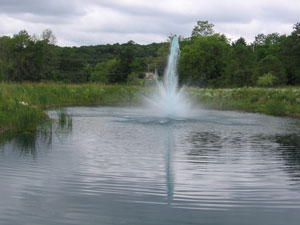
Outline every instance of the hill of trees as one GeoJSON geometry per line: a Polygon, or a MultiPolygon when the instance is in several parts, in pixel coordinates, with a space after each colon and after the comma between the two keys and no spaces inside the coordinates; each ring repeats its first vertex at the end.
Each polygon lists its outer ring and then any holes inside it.
{"type": "MultiPolygon", "coordinates": [[[[55,45],[55,37],[51,30],[46,29],[40,36],[29,35],[24,29],[12,37],[4,36],[0,38],[0,80],[18,82],[29,81],[33,82],[48,81],[54,81],[74,83],[92,82],[113,83],[124,83],[133,82],[137,78],[143,76],[146,71],[153,71],[155,67],[162,76],[166,65],[169,48],[168,41],[161,43],[154,43],[147,45],[140,45],[130,41],[124,44],[120,44],[73,47],[62,47],[55,45]]],[[[178,65],[180,82],[190,85],[204,87],[280,86],[289,85],[300,85],[300,23],[295,23],[291,35],[281,35],[277,33],[267,34],[258,34],[253,43],[248,43],[242,37],[232,43],[225,35],[214,32],[213,25],[207,21],[198,21],[189,38],[180,37],[181,57],[178,65]]]]}

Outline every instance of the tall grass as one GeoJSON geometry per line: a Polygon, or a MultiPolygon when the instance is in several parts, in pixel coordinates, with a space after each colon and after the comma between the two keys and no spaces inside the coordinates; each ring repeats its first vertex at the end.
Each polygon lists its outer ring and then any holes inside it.
{"type": "Polygon", "coordinates": [[[73,120],[72,119],[72,115],[69,114],[66,110],[67,109],[61,108],[57,111],[58,119],[58,126],[59,124],[58,128],[62,129],[67,128],[68,130],[72,129],[73,120]]]}
{"type": "MultiPolygon", "coordinates": [[[[6,130],[28,132],[35,132],[39,126],[49,120],[46,113],[43,110],[47,108],[75,105],[102,104],[124,104],[139,103],[144,93],[148,94],[153,90],[150,88],[144,88],[139,86],[119,85],[104,85],[95,83],[83,84],[79,85],[73,84],[45,83],[24,83],[20,84],[14,83],[0,83],[0,133],[6,130]]],[[[260,112],[275,115],[300,116],[300,87],[290,87],[288,88],[248,88],[226,89],[211,89],[187,88],[189,96],[196,102],[223,109],[237,109],[254,112],[260,112]]],[[[68,121],[67,115],[62,111],[60,121],[72,124],[72,121],[68,121]]]]}
{"type": "Polygon", "coordinates": [[[137,102],[139,101],[141,95],[136,94],[143,89],[137,86],[117,85],[104,85],[95,83],[78,85],[74,84],[42,83],[0,83],[0,132],[6,130],[33,132],[36,130],[41,123],[47,121],[47,116],[42,109],[73,105],[104,104],[125,104],[137,102]]]}
{"type": "Polygon", "coordinates": [[[34,83],[12,84],[2,83],[0,86],[0,92],[4,95],[8,96],[12,94],[13,96],[17,97],[19,101],[26,102],[36,106],[40,106],[43,108],[47,107],[51,107],[54,105],[78,104],[99,103],[103,104],[108,103],[126,103],[131,102],[138,96],[134,95],[143,88],[137,86],[117,85],[105,85],[93,83],[77,85],[75,84],[42,83],[34,83]]]}
{"type": "Polygon", "coordinates": [[[6,96],[0,95],[0,132],[3,131],[8,130],[21,131],[32,132],[36,131],[38,125],[42,123],[47,121],[47,116],[41,108],[31,106],[27,103],[20,101],[14,96],[6,96]]]}
{"type": "Polygon", "coordinates": [[[215,107],[222,109],[236,109],[248,111],[253,112],[259,112],[279,116],[295,116],[300,117],[300,87],[289,87],[285,88],[246,88],[224,89],[210,89],[188,88],[189,96],[196,101],[210,106],[215,107]]]}

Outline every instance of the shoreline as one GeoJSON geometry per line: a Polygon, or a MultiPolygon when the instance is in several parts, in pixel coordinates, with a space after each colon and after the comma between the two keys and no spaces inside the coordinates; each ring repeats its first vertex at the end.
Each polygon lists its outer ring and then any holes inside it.
{"type": "MultiPolygon", "coordinates": [[[[7,131],[18,132],[34,132],[38,131],[38,127],[46,123],[49,119],[44,110],[55,108],[78,106],[133,105],[137,105],[141,100],[143,95],[147,95],[151,93],[152,89],[139,86],[121,85],[106,85],[94,83],[82,84],[37,83],[24,83],[20,84],[14,83],[0,83],[0,134],[7,131]]],[[[300,118],[300,87],[272,88],[246,88],[224,89],[205,89],[186,87],[187,96],[196,104],[201,104],[210,108],[220,110],[235,110],[266,114],[276,116],[286,116],[294,118],[300,118]]]]}
{"type": "Polygon", "coordinates": [[[208,89],[188,88],[189,97],[195,101],[205,105],[211,107],[223,110],[239,110],[247,112],[259,113],[276,116],[287,116],[295,118],[300,118],[300,87],[269,88],[253,88],[245,87],[247,88],[208,89]]]}

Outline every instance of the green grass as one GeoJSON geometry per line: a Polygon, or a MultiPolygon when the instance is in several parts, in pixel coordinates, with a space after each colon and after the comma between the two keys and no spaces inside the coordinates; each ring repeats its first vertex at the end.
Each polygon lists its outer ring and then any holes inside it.
{"type": "MultiPolygon", "coordinates": [[[[144,88],[139,86],[121,85],[105,85],[94,83],[75,85],[77,84],[43,83],[0,83],[0,133],[4,131],[31,132],[36,132],[40,126],[50,121],[44,110],[48,108],[58,108],[62,106],[85,105],[96,104],[94,105],[116,104],[135,104],[139,103],[143,95],[151,92],[152,88],[144,88]]],[[[259,112],[279,116],[293,116],[300,117],[300,87],[289,87],[287,88],[247,88],[225,89],[211,89],[187,88],[189,96],[196,102],[220,109],[235,109],[253,112],[259,112]]],[[[60,123],[63,123],[72,125],[72,121],[64,111],[59,112],[60,123]]]]}
{"type": "Polygon", "coordinates": [[[18,99],[13,96],[8,96],[0,95],[0,131],[10,130],[19,131],[32,132],[36,131],[38,125],[42,123],[47,121],[47,116],[42,109],[37,107],[33,107],[24,102],[18,101],[18,99]]]}
{"type": "MultiPolygon", "coordinates": [[[[72,119],[72,115],[69,114],[66,110],[67,109],[61,108],[57,111],[58,119],[58,126],[59,124],[58,129],[64,130],[62,129],[67,128],[68,130],[72,129],[72,123],[73,125],[72,119]]],[[[55,131],[58,132],[58,131],[59,130],[55,131]]]]}
{"type": "MultiPolygon", "coordinates": [[[[137,86],[119,85],[105,85],[93,83],[76,85],[76,84],[43,83],[0,83],[0,132],[8,130],[22,132],[35,132],[42,123],[47,122],[47,116],[43,110],[49,108],[54,108],[64,106],[98,104],[126,104],[138,102],[141,95],[137,94],[143,89],[137,86]]],[[[61,113],[62,117],[65,114],[61,113]]]]}
{"type": "Polygon", "coordinates": [[[77,85],[73,84],[45,83],[34,83],[12,84],[2,83],[0,86],[0,94],[8,96],[12,95],[20,101],[44,108],[55,106],[64,105],[98,103],[104,104],[107,103],[126,103],[131,102],[136,97],[135,94],[138,90],[141,90],[141,87],[136,86],[118,85],[103,85],[94,83],[77,85]]]}
{"type": "Polygon", "coordinates": [[[246,88],[224,89],[210,89],[188,88],[189,96],[196,101],[216,108],[223,109],[235,109],[247,111],[252,112],[259,112],[277,116],[291,116],[300,117],[300,87],[289,87],[285,88],[246,88]]]}

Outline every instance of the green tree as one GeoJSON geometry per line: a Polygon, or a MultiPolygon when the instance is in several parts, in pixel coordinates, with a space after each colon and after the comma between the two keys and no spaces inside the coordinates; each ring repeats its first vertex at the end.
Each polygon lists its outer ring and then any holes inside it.
{"type": "Polygon", "coordinates": [[[84,59],[85,58],[80,57],[80,54],[76,54],[73,48],[68,47],[64,47],[62,51],[59,56],[60,60],[59,64],[58,73],[56,79],[61,81],[68,82],[76,82],[74,83],[86,82],[86,78],[85,71],[84,73],[86,63],[84,59]]]}
{"type": "Polygon", "coordinates": [[[5,60],[8,64],[10,68],[9,70],[6,70],[7,74],[7,80],[14,81],[39,81],[43,79],[43,74],[41,73],[43,68],[43,56],[44,52],[43,49],[43,45],[39,42],[35,42],[25,30],[23,30],[13,36],[13,38],[9,39],[6,46],[7,50],[7,54],[5,56],[5,60]]]}
{"type": "Polygon", "coordinates": [[[247,46],[246,42],[244,38],[239,38],[236,42],[232,43],[232,47],[229,54],[228,61],[225,71],[224,76],[223,85],[233,87],[238,87],[249,86],[251,83],[251,79],[253,74],[253,70],[255,63],[255,56],[252,50],[252,46],[247,46]]]}
{"type": "Polygon", "coordinates": [[[121,82],[121,83],[126,82],[128,76],[131,72],[131,66],[133,61],[135,57],[135,54],[133,48],[134,43],[129,41],[125,47],[121,50],[118,59],[119,62],[118,67],[118,73],[114,74],[113,73],[111,77],[110,75],[110,80],[112,83],[121,82]]]}
{"type": "Polygon", "coordinates": [[[98,63],[95,67],[93,72],[91,75],[91,81],[104,83],[113,82],[115,81],[115,77],[119,76],[118,75],[118,71],[119,61],[115,59],[111,59],[110,61],[98,63]]]}
{"type": "Polygon", "coordinates": [[[10,51],[10,46],[11,42],[12,42],[10,37],[5,36],[0,38],[0,80],[4,80],[5,81],[10,80],[10,75],[14,69],[14,62],[10,56],[11,52],[10,51]]]}
{"type": "Polygon", "coordinates": [[[205,86],[209,85],[214,86],[219,86],[221,76],[223,75],[226,64],[226,60],[227,56],[230,46],[227,39],[224,35],[215,34],[215,35],[203,37],[197,37],[191,44],[184,47],[181,52],[181,56],[179,62],[179,78],[181,82],[201,86],[205,86]]]}
{"type": "Polygon", "coordinates": [[[55,57],[55,48],[56,38],[51,29],[45,29],[41,35],[42,39],[37,42],[38,43],[41,45],[42,45],[43,50],[43,54],[42,59],[43,60],[42,75],[43,79],[50,80],[54,77],[54,71],[56,70],[57,66],[58,65],[57,60],[55,57]]]}
{"type": "Polygon", "coordinates": [[[254,84],[256,84],[258,80],[258,77],[262,76],[269,73],[275,76],[277,81],[277,82],[273,84],[286,84],[287,78],[286,80],[286,75],[285,70],[282,64],[279,59],[275,56],[274,56],[268,55],[270,56],[267,56],[258,62],[254,75],[252,79],[254,84]]]}
{"type": "Polygon", "coordinates": [[[132,72],[132,73],[128,75],[127,80],[127,84],[136,85],[143,85],[144,80],[143,79],[139,79],[139,74],[135,72],[132,72]]]}
{"type": "MultiPolygon", "coordinates": [[[[146,68],[145,66],[144,72],[148,70],[148,67],[150,71],[154,71],[156,67],[159,75],[161,75],[163,74],[167,64],[168,55],[169,53],[169,49],[170,43],[160,43],[160,44],[155,46],[156,47],[151,54],[147,54],[149,55],[144,59],[146,68]]],[[[151,44],[150,46],[154,46],[155,45],[151,44]]]]}
{"type": "Polygon", "coordinates": [[[42,40],[46,42],[48,44],[52,44],[53,46],[56,42],[56,38],[51,29],[45,29],[42,34],[42,40]]]}
{"type": "Polygon", "coordinates": [[[84,76],[86,80],[85,81],[87,82],[91,80],[91,76],[93,71],[93,67],[89,64],[86,64],[83,69],[84,76]]]}
{"type": "Polygon", "coordinates": [[[138,73],[138,74],[145,71],[145,62],[140,58],[135,57],[132,61],[130,65],[130,68],[131,72],[138,73]]]}
{"type": "Polygon", "coordinates": [[[28,51],[30,47],[29,47],[32,43],[29,35],[24,29],[17,34],[15,34],[11,40],[11,44],[9,45],[10,51],[9,58],[14,61],[14,70],[9,74],[9,78],[8,79],[12,81],[22,81],[27,79],[27,73],[26,68],[28,68],[28,63],[31,63],[29,62],[27,57],[28,51]]]}
{"type": "Polygon", "coordinates": [[[274,83],[276,83],[278,79],[277,77],[270,73],[267,73],[262,76],[258,77],[257,84],[259,86],[266,87],[270,87],[274,85],[274,83]]]}
{"type": "Polygon", "coordinates": [[[269,55],[271,55],[279,57],[280,53],[280,48],[281,42],[283,42],[285,40],[286,36],[284,35],[280,35],[277,33],[272,33],[267,35],[263,34],[259,34],[255,37],[255,41],[253,43],[253,48],[258,61],[259,61],[269,55]]]}
{"type": "Polygon", "coordinates": [[[209,21],[197,21],[197,25],[195,26],[194,26],[191,36],[192,38],[202,36],[207,37],[205,36],[210,36],[214,34],[214,30],[213,29],[214,25],[213,24],[208,22],[209,21]]]}
{"type": "Polygon", "coordinates": [[[285,68],[287,76],[287,83],[290,85],[299,85],[300,83],[300,30],[300,23],[296,23],[294,26],[294,29],[292,33],[281,43],[280,48],[280,56],[279,56],[285,68]]]}
{"type": "Polygon", "coordinates": [[[30,36],[24,29],[17,34],[15,34],[12,38],[6,37],[1,38],[0,49],[1,47],[0,67],[0,71],[2,79],[13,81],[39,81],[44,80],[49,78],[48,75],[52,70],[49,66],[51,62],[51,49],[49,46],[50,44],[45,40],[41,40],[36,36],[30,36]]]}

